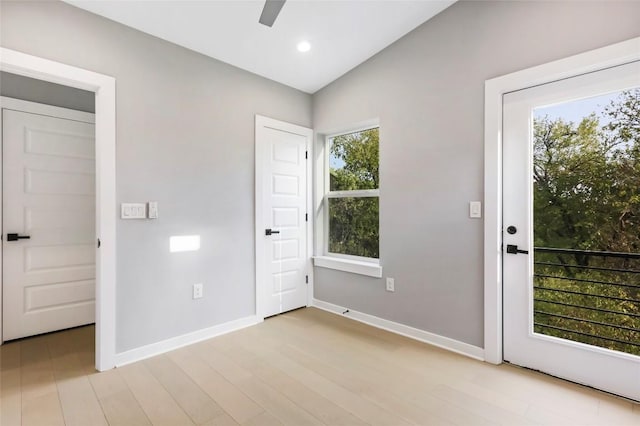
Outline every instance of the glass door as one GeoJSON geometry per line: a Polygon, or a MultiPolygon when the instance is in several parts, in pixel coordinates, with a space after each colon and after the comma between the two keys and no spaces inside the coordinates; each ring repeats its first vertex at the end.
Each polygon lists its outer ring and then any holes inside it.
{"type": "Polygon", "coordinates": [[[503,148],[504,360],[640,401],[640,62],[625,65],[507,94],[503,100],[504,143],[503,148]]]}

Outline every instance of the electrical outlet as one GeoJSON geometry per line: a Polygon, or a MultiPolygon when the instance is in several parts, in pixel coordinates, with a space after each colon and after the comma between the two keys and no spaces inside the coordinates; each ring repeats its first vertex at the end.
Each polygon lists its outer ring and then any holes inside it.
{"type": "Polygon", "coordinates": [[[391,278],[387,277],[386,280],[386,290],[390,292],[394,292],[395,290],[395,282],[394,278],[391,278]]]}
{"type": "Polygon", "coordinates": [[[198,299],[203,297],[203,284],[201,283],[196,283],[198,284],[193,284],[192,293],[193,291],[193,299],[198,299]]]}

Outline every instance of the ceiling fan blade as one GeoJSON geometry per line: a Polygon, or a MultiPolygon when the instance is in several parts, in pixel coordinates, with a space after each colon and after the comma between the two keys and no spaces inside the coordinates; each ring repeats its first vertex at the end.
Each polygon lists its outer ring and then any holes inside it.
{"type": "Polygon", "coordinates": [[[286,0],[266,0],[265,4],[258,22],[269,27],[272,27],[282,8],[286,0]]]}

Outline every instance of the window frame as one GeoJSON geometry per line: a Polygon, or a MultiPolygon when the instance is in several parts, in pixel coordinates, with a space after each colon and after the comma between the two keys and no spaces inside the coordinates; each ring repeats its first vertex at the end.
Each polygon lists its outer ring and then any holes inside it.
{"type": "MultiPolygon", "coordinates": [[[[330,191],[330,144],[333,138],[340,136],[369,130],[376,129],[380,132],[380,125],[376,122],[372,122],[365,125],[349,127],[345,130],[324,135],[323,140],[324,163],[323,172],[323,190],[321,203],[322,207],[321,212],[323,224],[322,252],[322,256],[325,260],[332,259],[338,261],[343,260],[353,265],[363,265],[365,270],[367,264],[378,268],[372,271],[377,277],[380,263],[380,259],[368,257],[338,253],[329,252],[329,234],[330,230],[329,221],[329,200],[340,198],[380,198],[380,189],[334,191],[330,191]]],[[[370,273],[364,272],[355,272],[370,275],[370,273]]],[[[378,220],[378,231],[380,229],[378,220]]],[[[351,269],[347,272],[354,272],[351,269]]],[[[326,267],[332,266],[322,265],[326,267]]]]}

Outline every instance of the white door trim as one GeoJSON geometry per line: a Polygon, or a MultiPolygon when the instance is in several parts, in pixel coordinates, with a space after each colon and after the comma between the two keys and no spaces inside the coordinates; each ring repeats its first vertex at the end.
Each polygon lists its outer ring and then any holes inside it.
{"type": "Polygon", "coordinates": [[[263,267],[264,261],[264,251],[261,243],[264,239],[264,229],[268,228],[263,219],[263,195],[264,183],[262,178],[264,173],[263,160],[263,150],[260,146],[263,142],[261,129],[266,127],[301,135],[305,135],[307,139],[308,160],[307,165],[307,210],[308,214],[307,231],[307,257],[306,262],[309,279],[307,290],[307,306],[311,306],[313,302],[313,267],[312,263],[313,245],[313,207],[312,203],[313,197],[312,173],[313,143],[313,130],[304,127],[258,115],[255,115],[255,268],[256,316],[259,322],[265,319],[264,308],[266,303],[262,289],[265,284],[264,280],[265,272],[263,267]]]}
{"type": "Polygon", "coordinates": [[[0,70],[37,79],[95,92],[96,170],[96,236],[101,242],[101,247],[96,253],[96,368],[101,371],[113,368],[115,364],[115,329],[116,259],[116,192],[115,167],[116,163],[115,140],[116,131],[115,78],[5,48],[0,48],[0,70]]]}
{"type": "Polygon", "coordinates": [[[623,64],[640,59],[640,36],[626,41],[492,79],[485,81],[485,103],[484,198],[485,206],[484,239],[484,338],[485,361],[499,365],[503,360],[503,333],[502,256],[502,109],[503,95],[506,93],[623,64]]]}

